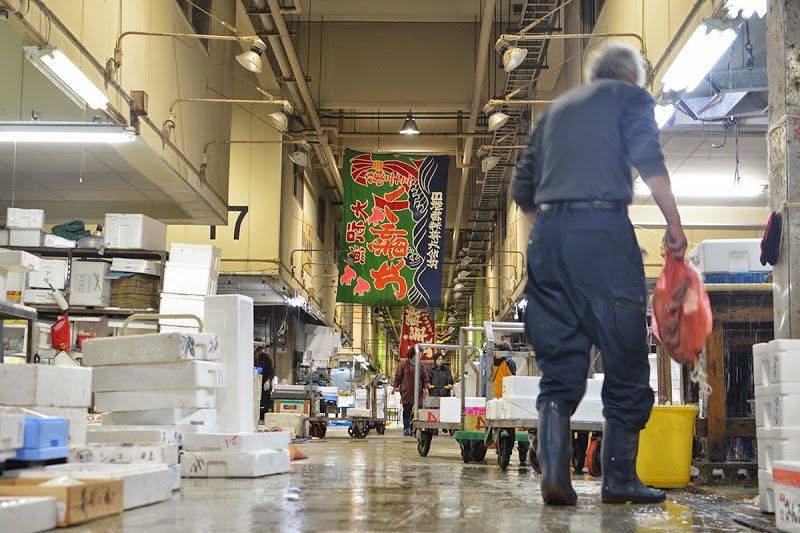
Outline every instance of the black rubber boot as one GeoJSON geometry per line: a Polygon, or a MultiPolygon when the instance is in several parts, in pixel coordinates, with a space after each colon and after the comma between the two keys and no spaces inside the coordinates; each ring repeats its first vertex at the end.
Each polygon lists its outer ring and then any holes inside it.
{"type": "Polygon", "coordinates": [[[571,447],[570,434],[570,413],[562,402],[547,399],[539,407],[538,449],[537,454],[542,473],[541,492],[544,503],[550,505],[575,505],[577,501],[577,496],[571,485],[570,472],[571,447]]]}
{"type": "Polygon", "coordinates": [[[639,443],[639,432],[624,430],[606,422],[602,440],[602,480],[601,500],[605,503],[658,503],[666,500],[664,491],[647,487],[640,480],[636,472],[636,461],[639,443]]]}

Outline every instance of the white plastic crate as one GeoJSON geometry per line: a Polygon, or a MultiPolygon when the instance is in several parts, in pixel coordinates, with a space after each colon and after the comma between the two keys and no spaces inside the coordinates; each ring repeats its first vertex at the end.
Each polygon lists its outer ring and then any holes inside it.
{"type": "Polygon", "coordinates": [[[237,434],[209,433],[185,434],[183,442],[183,450],[188,451],[250,452],[269,449],[287,449],[290,442],[290,434],[286,432],[262,432],[260,433],[243,433],[237,434]]]}
{"type": "Polygon", "coordinates": [[[182,409],[203,409],[216,407],[216,394],[215,389],[166,389],[162,390],[99,392],[94,394],[94,402],[95,410],[101,412],[114,412],[169,408],[182,409]]]}
{"type": "Polygon", "coordinates": [[[218,341],[215,334],[173,332],[89,339],[83,343],[83,366],[121,365],[177,362],[187,360],[218,360],[220,355],[218,341]]]}
{"type": "Polygon", "coordinates": [[[774,509],[776,524],[779,530],[785,532],[800,533],[800,461],[777,461],[772,472],[774,492],[774,509]]]}
{"type": "Polygon", "coordinates": [[[0,405],[28,406],[32,405],[60,407],[89,407],[91,400],[91,369],[78,367],[67,367],[32,364],[19,365],[5,364],[0,364],[0,405]]]}
{"type": "Polygon", "coordinates": [[[187,409],[162,408],[158,409],[148,409],[105,413],[101,415],[102,425],[138,426],[145,425],[168,426],[185,426],[201,428],[201,426],[216,427],[218,418],[216,409],[187,409]]]}
{"type": "Polygon", "coordinates": [[[800,461],[800,428],[782,427],[778,427],[770,429],[762,428],[757,428],[758,467],[762,470],[773,471],[773,464],[777,461],[800,461]]]}
{"type": "Polygon", "coordinates": [[[178,463],[178,444],[155,444],[114,445],[110,444],[93,444],[81,446],[70,446],[69,463],[83,463],[132,464],[147,463],[164,464],[172,466],[178,463]]]}
{"type": "Polygon", "coordinates": [[[221,388],[224,383],[223,365],[217,362],[209,361],[181,361],[183,362],[103,366],[93,367],[93,392],[178,389],[221,388]]]}
{"type": "Polygon", "coordinates": [[[773,477],[773,473],[768,471],[759,469],[758,474],[759,500],[759,507],[762,512],[769,513],[775,513],[775,499],[773,477]]]}
{"type": "Polygon", "coordinates": [[[133,249],[166,250],[166,225],[156,220],[141,214],[105,214],[105,245],[110,248],[133,249]]]}
{"type": "Polygon", "coordinates": [[[290,461],[288,451],[284,450],[263,450],[254,452],[230,452],[188,451],[184,452],[181,459],[182,477],[189,478],[258,477],[275,474],[285,473],[290,470],[290,461]]]}
{"type": "Polygon", "coordinates": [[[55,497],[0,497],[0,531],[19,533],[35,533],[55,529],[57,524],[57,509],[58,503],[55,497]]]}
{"type": "Polygon", "coordinates": [[[784,383],[800,383],[800,340],[781,339],[766,343],[753,345],[754,367],[754,382],[755,386],[774,385],[784,383]]]}
{"type": "Polygon", "coordinates": [[[800,427],[800,411],[797,407],[800,403],[800,383],[783,384],[755,387],[756,426],[762,428],[785,427],[800,427]]]}
{"type": "Polygon", "coordinates": [[[732,273],[755,272],[769,272],[773,268],[769,265],[760,265],[760,239],[716,239],[703,241],[689,252],[689,259],[699,273],[732,273]]]}

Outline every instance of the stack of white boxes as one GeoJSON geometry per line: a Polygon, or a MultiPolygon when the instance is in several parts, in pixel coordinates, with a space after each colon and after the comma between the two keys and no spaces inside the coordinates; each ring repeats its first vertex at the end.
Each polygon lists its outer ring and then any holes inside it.
{"type": "Polygon", "coordinates": [[[759,344],[753,346],[756,421],[758,454],[759,505],[762,511],[771,513],[775,512],[773,472],[774,463],[780,461],[800,461],[800,410],[796,409],[800,401],[800,340],[775,340],[769,343],[759,344]]]}
{"type": "MultiPolygon", "coordinates": [[[[675,405],[682,403],[681,398],[680,375],[681,369],[681,365],[672,359],[670,362],[671,368],[671,378],[672,404],[675,405]]],[[[651,389],[656,392],[656,400],[658,397],[658,392],[660,392],[658,386],[658,358],[657,354],[651,354],[648,356],[650,367],[650,373],[649,382],[651,389]]]]}
{"type": "Polygon", "coordinates": [[[27,304],[48,305],[58,305],[53,295],[52,287],[63,292],[66,288],[67,259],[41,259],[39,271],[28,273],[27,280],[22,297],[23,302],[27,304]]]}
{"type": "Polygon", "coordinates": [[[7,211],[6,225],[9,229],[9,236],[7,244],[11,246],[40,247],[44,244],[44,234],[43,230],[45,219],[45,214],[43,210],[39,209],[22,209],[9,207],[7,211]]]}
{"type": "Polygon", "coordinates": [[[24,439],[25,413],[17,412],[9,408],[0,409],[0,464],[12,458],[16,455],[16,450],[23,447],[24,439]]]}
{"type": "Polygon", "coordinates": [[[269,432],[259,433],[251,432],[234,434],[185,434],[183,444],[183,453],[181,461],[183,477],[189,478],[204,477],[258,477],[289,472],[290,467],[289,446],[289,432],[269,432]]]}
{"type": "Polygon", "coordinates": [[[4,249],[0,249],[0,300],[7,300],[8,291],[19,291],[25,284],[25,275],[38,273],[42,267],[42,261],[39,257],[23,251],[13,251],[4,249]]]}
{"type": "MultiPolygon", "coordinates": [[[[211,245],[173,243],[170,247],[170,255],[163,274],[163,287],[160,304],[160,314],[193,314],[204,320],[205,296],[215,295],[220,268],[220,249],[211,245]]],[[[197,331],[197,322],[190,319],[160,318],[161,331],[197,331]]]]}
{"type": "Polygon", "coordinates": [[[46,416],[65,418],[69,423],[69,441],[71,445],[85,445],[88,421],[88,408],[91,404],[92,370],[87,368],[28,364],[20,365],[0,364],[0,405],[23,407],[46,416]]]}
{"type": "MultiPolygon", "coordinates": [[[[536,405],[541,377],[533,376],[508,376],[503,379],[503,398],[490,400],[486,405],[487,419],[524,419],[538,419],[536,405]]],[[[585,394],[572,417],[573,422],[603,423],[601,390],[603,385],[603,379],[587,379],[587,386],[585,394]]]]}

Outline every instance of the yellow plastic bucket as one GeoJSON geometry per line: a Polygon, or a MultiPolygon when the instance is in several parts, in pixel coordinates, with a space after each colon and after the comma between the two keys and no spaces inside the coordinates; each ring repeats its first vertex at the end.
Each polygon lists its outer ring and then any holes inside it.
{"type": "Polygon", "coordinates": [[[642,482],[647,485],[660,488],[678,488],[686,486],[690,480],[692,456],[692,445],[696,418],[699,411],[698,407],[693,405],[679,405],[675,406],[653,406],[649,420],[645,428],[640,434],[639,450],[637,460],[637,473],[642,482]]]}

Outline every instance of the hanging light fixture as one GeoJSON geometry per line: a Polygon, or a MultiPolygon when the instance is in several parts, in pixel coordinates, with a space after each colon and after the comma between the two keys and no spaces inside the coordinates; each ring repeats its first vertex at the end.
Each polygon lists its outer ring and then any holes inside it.
{"type": "Polygon", "coordinates": [[[488,131],[493,132],[499,129],[503,126],[509,121],[510,117],[504,113],[500,111],[494,113],[489,117],[488,122],[488,131]]]}
{"type": "Polygon", "coordinates": [[[420,135],[420,130],[419,130],[410,110],[407,115],[403,125],[399,133],[406,135],[420,135]]]}
{"type": "Polygon", "coordinates": [[[10,122],[0,122],[0,143],[8,142],[31,143],[89,143],[112,144],[131,142],[136,140],[135,129],[112,125],[64,123],[10,122]]]}
{"type": "Polygon", "coordinates": [[[277,128],[282,132],[288,131],[289,118],[293,112],[293,107],[287,103],[283,105],[281,110],[270,114],[269,117],[274,121],[277,128]]]}
{"type": "Polygon", "coordinates": [[[692,92],[699,84],[722,56],[731,46],[739,35],[733,27],[707,19],[702,23],[691,36],[670,66],[661,81],[664,92],[692,92]]]}
{"type": "Polygon", "coordinates": [[[304,168],[309,165],[309,158],[308,153],[310,150],[310,145],[305,141],[301,141],[300,146],[298,149],[290,153],[289,156],[290,160],[299,166],[304,168]]]}
{"type": "Polygon", "coordinates": [[[751,18],[754,15],[758,15],[759,19],[765,17],[767,13],[767,0],[728,0],[725,6],[727,12],[727,16],[734,19],[740,16],[745,19],[751,18]]]}
{"type": "Polygon", "coordinates": [[[61,51],[53,47],[23,46],[26,59],[77,104],[82,107],[85,105],[93,109],[102,110],[107,109],[109,100],[103,92],[61,51]]]}
{"type": "Polygon", "coordinates": [[[518,68],[528,55],[528,50],[517,46],[512,45],[507,41],[501,38],[495,43],[495,49],[501,54],[505,72],[509,73],[518,68]]]}
{"type": "Polygon", "coordinates": [[[483,146],[475,153],[481,160],[481,169],[483,173],[487,172],[497,166],[501,159],[497,156],[491,155],[490,150],[493,148],[489,146],[483,146]]]}
{"type": "Polygon", "coordinates": [[[236,56],[236,59],[240,65],[250,72],[258,73],[262,73],[262,55],[266,49],[266,45],[260,38],[254,37],[250,37],[244,40],[250,43],[250,50],[241,53],[236,56]]]}
{"type": "Polygon", "coordinates": [[[654,109],[655,116],[658,127],[662,129],[666,124],[673,116],[676,110],[673,104],[668,104],[666,105],[656,105],[654,109]]]}

